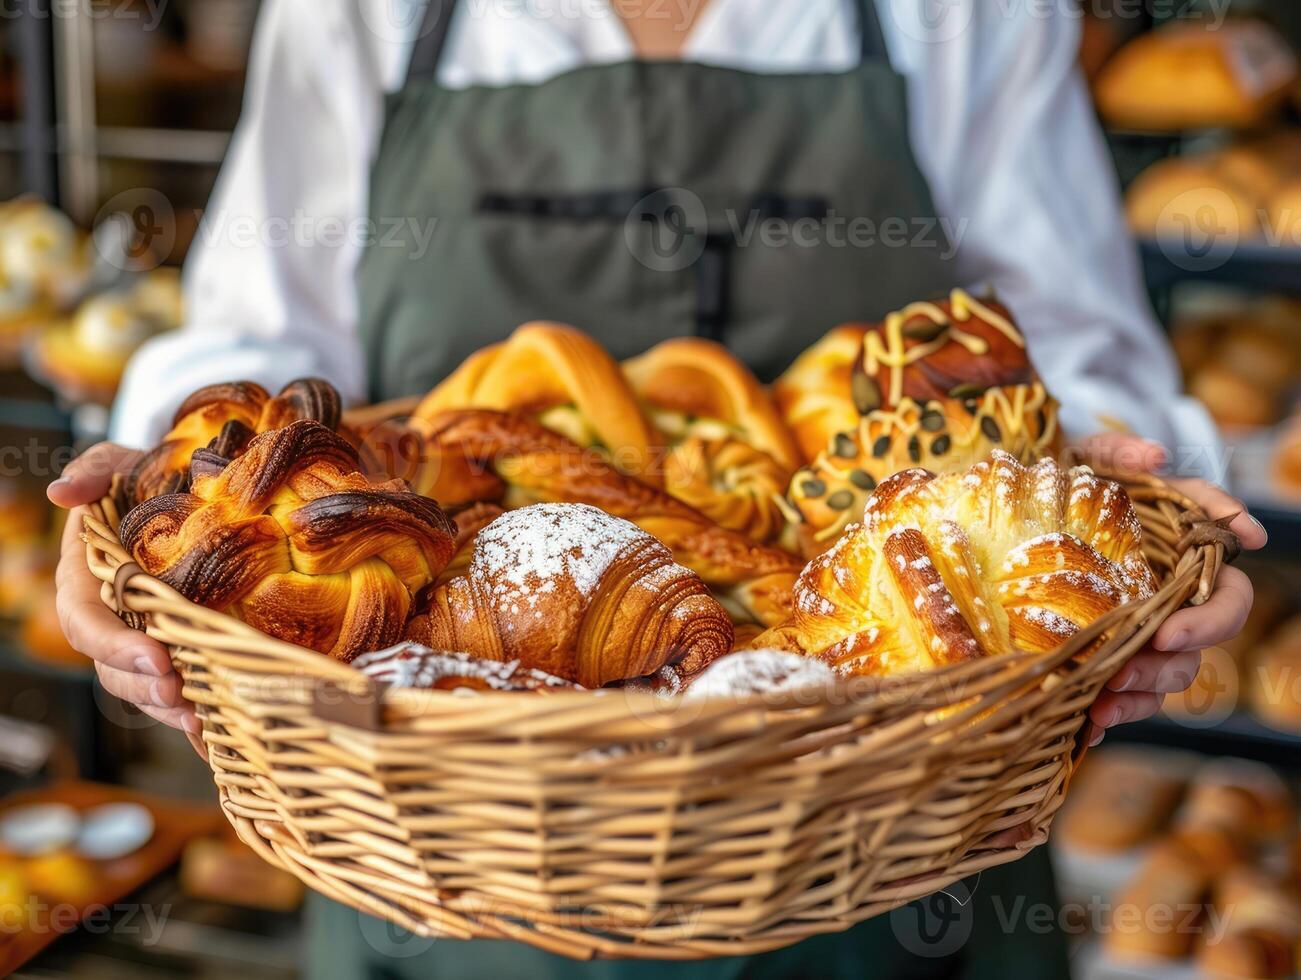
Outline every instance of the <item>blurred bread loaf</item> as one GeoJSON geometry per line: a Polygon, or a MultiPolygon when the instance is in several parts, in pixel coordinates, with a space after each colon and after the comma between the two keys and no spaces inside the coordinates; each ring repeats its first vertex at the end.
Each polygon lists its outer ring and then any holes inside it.
{"type": "Polygon", "coordinates": [[[1282,105],[1296,77],[1296,61],[1285,41],[1265,23],[1248,20],[1229,21],[1212,30],[1204,21],[1181,20],[1135,38],[1112,57],[1096,81],[1095,94],[1100,113],[1113,126],[1143,130],[1164,131],[1216,127],[1247,128],[1267,120],[1282,105]]]}

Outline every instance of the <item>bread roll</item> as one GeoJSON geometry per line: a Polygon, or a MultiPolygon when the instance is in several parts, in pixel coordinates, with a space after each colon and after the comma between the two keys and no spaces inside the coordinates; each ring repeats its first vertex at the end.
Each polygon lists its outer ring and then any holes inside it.
{"type": "Polygon", "coordinates": [[[1276,880],[1259,869],[1244,865],[1232,869],[1216,884],[1215,907],[1218,917],[1208,922],[1205,943],[1199,948],[1197,962],[1199,969],[1208,976],[1252,980],[1284,980],[1297,974],[1297,943],[1301,938],[1301,910],[1295,897],[1276,880]]]}
{"type": "Polygon", "coordinates": [[[1154,846],[1133,878],[1114,896],[1112,921],[1103,936],[1104,946],[1109,955],[1119,960],[1180,960],[1188,955],[1196,938],[1201,909],[1211,890],[1214,876],[1198,853],[1178,839],[1167,839],[1154,846]]]}
{"type": "Polygon", "coordinates": [[[1149,839],[1163,828],[1173,812],[1183,792],[1183,782],[1175,773],[1161,767],[1161,757],[1141,752],[1110,749],[1089,757],[1074,778],[1066,805],[1054,829],[1054,839],[1072,848],[1101,853],[1124,852],[1149,839]]]}
{"type": "Polygon", "coordinates": [[[1296,76],[1296,62],[1286,42],[1270,28],[1257,21],[1229,21],[1212,30],[1200,22],[1181,20],[1136,38],[1114,55],[1097,80],[1095,95],[1100,112],[1110,125],[1127,128],[1160,131],[1215,127],[1249,128],[1263,122],[1279,108],[1296,76]]]}
{"type": "Polygon", "coordinates": [[[1164,160],[1147,168],[1130,186],[1126,195],[1126,211],[1130,228],[1141,237],[1187,243],[1192,248],[1230,247],[1258,236],[1261,228],[1262,199],[1227,179],[1216,170],[1213,160],[1179,159],[1164,160]]]}
{"type": "Polygon", "coordinates": [[[1301,615],[1286,622],[1248,657],[1247,671],[1250,682],[1248,689],[1251,707],[1256,715],[1267,724],[1282,731],[1301,732],[1301,615]]]}

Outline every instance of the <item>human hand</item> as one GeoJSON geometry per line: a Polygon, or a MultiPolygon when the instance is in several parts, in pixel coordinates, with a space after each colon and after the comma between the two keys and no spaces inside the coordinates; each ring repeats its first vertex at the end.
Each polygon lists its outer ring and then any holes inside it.
{"type": "MultiPolygon", "coordinates": [[[[1160,710],[1165,694],[1182,692],[1191,685],[1200,666],[1202,649],[1227,642],[1241,631],[1254,600],[1251,582],[1242,570],[1226,565],[1221,569],[1214,590],[1204,604],[1175,611],[1158,629],[1149,648],[1139,652],[1113,676],[1091,709],[1090,746],[1101,741],[1106,728],[1151,717],[1160,710]]],[[[1159,469],[1167,459],[1164,447],[1129,434],[1108,433],[1085,440],[1078,450],[1083,461],[1103,464],[1115,469],[1149,472],[1159,469]]],[[[1235,515],[1229,526],[1238,536],[1245,550],[1256,550],[1264,546],[1268,537],[1262,525],[1250,515],[1244,504],[1220,488],[1197,478],[1169,481],[1205,510],[1213,520],[1235,515]]]]}
{"type": "Polygon", "coordinates": [[[85,546],[80,537],[87,505],[104,497],[115,474],[128,471],[140,454],[109,443],[98,444],[73,461],[46,491],[51,502],[71,511],[63,535],[60,559],[56,573],[57,607],[61,626],[72,647],[94,660],[96,672],[104,689],[161,722],[193,734],[201,730],[193,708],[181,695],[181,680],[173,669],[166,648],[140,631],[129,628],[100,601],[100,583],[86,566],[85,546]]]}

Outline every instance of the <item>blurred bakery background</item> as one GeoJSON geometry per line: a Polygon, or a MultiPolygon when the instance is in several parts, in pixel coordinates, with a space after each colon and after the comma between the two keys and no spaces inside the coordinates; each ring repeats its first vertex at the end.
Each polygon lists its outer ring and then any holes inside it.
{"type": "MultiPolygon", "coordinates": [[[[292,976],[297,971],[300,887],[265,865],[223,830],[208,773],[185,740],[102,694],[85,664],[62,640],[53,609],[53,568],[60,523],[41,491],[77,449],[101,438],[122,366],[139,343],[183,320],[178,274],[236,121],[258,0],[27,0],[0,9],[0,391],[0,971],[30,976],[292,976]],[[77,911],[62,927],[50,915],[61,907],[77,911]],[[73,928],[84,909],[107,916],[73,928]]],[[[1229,479],[1269,530],[1270,546],[1247,565],[1260,597],[1248,630],[1231,648],[1211,650],[1190,693],[1169,699],[1161,717],[1113,733],[1087,763],[1053,843],[1067,909],[1082,909],[1079,919],[1058,916],[1077,943],[1079,977],[1297,976],[1301,941],[1301,857],[1294,800],[1301,783],[1301,53],[1301,3],[1283,0],[1078,0],[1084,29],[1081,55],[1121,180],[1155,309],[1171,336],[1191,392],[1205,403],[1224,431],[1229,479]],[[1187,905],[1193,929],[1118,928],[1108,909],[1170,905],[1187,905]],[[1228,906],[1247,910],[1229,927],[1205,929],[1228,906]]]]}

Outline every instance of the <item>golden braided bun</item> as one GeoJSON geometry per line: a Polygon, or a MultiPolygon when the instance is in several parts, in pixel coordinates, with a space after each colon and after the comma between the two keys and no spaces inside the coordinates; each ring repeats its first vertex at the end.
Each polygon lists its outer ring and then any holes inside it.
{"type": "Polygon", "coordinates": [[[836,434],[855,430],[860,416],[852,398],[852,379],[855,365],[861,357],[864,337],[870,328],[867,324],[844,324],[831,330],[819,341],[801,354],[773,385],[773,395],[782,417],[794,435],[804,462],[811,462],[825,449],[836,434]]]}
{"type": "Polygon", "coordinates": [[[799,578],[791,619],[755,639],[752,646],[777,648],[817,656],[844,673],[898,675],[1011,651],[1048,652],[1108,610],[1152,594],[1158,584],[1141,550],[1141,528],[1127,494],[1118,484],[1096,477],[1086,466],[1064,471],[1049,457],[1027,468],[1006,452],[998,451],[963,474],[936,475],[916,468],[888,478],[869,499],[863,523],[852,526],[834,547],[811,562],[799,578]]]}
{"type": "Polygon", "coordinates": [[[620,469],[658,483],[656,469],[658,440],[615,360],[595,340],[573,327],[552,323],[529,323],[518,328],[507,341],[478,350],[419,403],[414,417],[427,420],[447,410],[474,408],[514,411],[538,417],[543,424],[583,446],[602,448],[620,469]]]}
{"type": "Polygon", "coordinates": [[[774,539],[786,523],[778,502],[800,460],[793,439],[768,394],[751,372],[720,344],[697,338],[674,338],[623,364],[625,374],[670,450],[665,461],[664,486],[670,493],[704,512],[718,524],[763,541],[774,539]]]}
{"type": "Polygon", "coordinates": [[[512,509],[536,503],[568,502],[588,504],[636,524],[669,547],[676,560],[699,575],[740,621],[754,621],[769,625],[782,621],[790,610],[791,589],[803,563],[794,555],[718,525],[705,515],[659,488],[620,472],[601,455],[582,447],[527,416],[483,410],[465,410],[446,413],[426,422],[413,418],[404,435],[425,445],[427,452],[403,471],[414,489],[455,508],[487,499],[512,509]],[[492,485],[493,496],[484,497],[485,485],[492,485]]]}
{"type": "Polygon", "coordinates": [[[289,382],[274,399],[262,386],[252,382],[217,384],[197,390],[184,401],[174,416],[172,429],[158,446],[141,458],[126,481],[126,503],[133,506],[158,495],[185,491],[189,485],[191,459],[195,451],[208,448],[228,460],[240,455],[254,435],[284,427],[302,418],[315,421],[333,430],[340,427],[341,401],[337,390],[325,380],[310,378],[289,382]]]}
{"type": "Polygon", "coordinates": [[[415,593],[433,581],[453,555],[455,527],[435,502],[408,491],[400,482],[374,486],[360,473],[357,452],[333,431],[313,421],[303,420],[254,438],[243,455],[229,464],[205,450],[196,452],[191,492],[157,496],[129,511],[119,527],[122,543],[142,567],[195,602],[226,612],[271,635],[348,661],[361,652],[388,647],[400,639],[415,593]]]}
{"type": "Polygon", "coordinates": [[[463,651],[480,658],[502,662],[512,661],[591,688],[622,680],[647,676],[671,664],[692,675],[733,647],[732,623],[698,576],[674,562],[669,549],[635,525],[583,504],[543,504],[518,509],[497,519],[478,533],[467,574],[435,588],[408,630],[408,638],[435,649],[463,651]]]}
{"type": "Polygon", "coordinates": [[[853,428],[834,434],[808,466],[795,474],[787,496],[800,521],[800,541],[806,553],[815,553],[830,545],[852,520],[860,519],[868,495],[883,478],[917,464],[941,472],[961,471],[999,447],[1028,462],[1051,450],[1057,437],[1056,404],[1043,387],[1026,353],[1025,340],[1012,322],[1006,308],[994,301],[979,301],[956,289],[947,301],[914,303],[867,332],[850,380],[852,406],[859,415],[853,428]]]}

